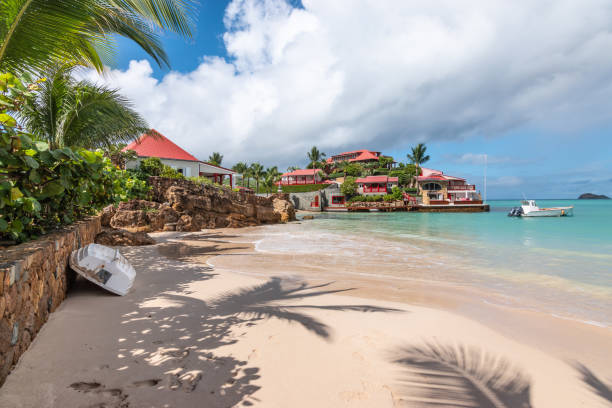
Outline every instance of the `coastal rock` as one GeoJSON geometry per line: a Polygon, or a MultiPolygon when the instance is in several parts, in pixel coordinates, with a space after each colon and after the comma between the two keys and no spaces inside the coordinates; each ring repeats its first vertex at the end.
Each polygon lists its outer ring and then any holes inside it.
{"type": "Polygon", "coordinates": [[[108,246],[134,246],[151,245],[157,242],[145,232],[131,232],[126,230],[116,229],[115,230],[107,229],[98,234],[95,239],[95,243],[108,246]]]}
{"type": "Polygon", "coordinates": [[[279,215],[280,219],[280,222],[285,223],[296,220],[295,209],[292,203],[285,197],[279,196],[273,197],[273,210],[275,214],[279,215]]]}
{"type": "Polygon", "coordinates": [[[117,208],[113,205],[110,205],[102,209],[100,216],[101,214],[101,226],[104,227],[109,227],[112,218],[115,214],[117,212],[117,208]]]}
{"type": "Polygon", "coordinates": [[[201,230],[203,222],[202,217],[198,215],[193,216],[187,215],[182,215],[176,224],[176,231],[191,232],[196,232],[201,230]]]}
{"type": "Polygon", "coordinates": [[[153,176],[149,181],[153,188],[152,197],[157,201],[133,200],[119,205],[109,223],[112,228],[123,229],[133,232],[170,231],[198,231],[204,228],[212,229],[229,227],[235,228],[272,223],[295,221],[295,209],[286,194],[279,194],[268,197],[262,197],[181,179],[167,179],[153,176]]]}
{"type": "Polygon", "coordinates": [[[610,197],[603,195],[599,195],[590,193],[586,193],[579,196],[578,199],[610,199],[610,197]]]}

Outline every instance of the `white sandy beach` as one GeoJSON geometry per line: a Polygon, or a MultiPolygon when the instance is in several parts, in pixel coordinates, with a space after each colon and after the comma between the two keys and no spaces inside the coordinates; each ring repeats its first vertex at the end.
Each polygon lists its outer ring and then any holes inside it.
{"type": "Polygon", "coordinates": [[[492,406],[466,378],[442,364],[432,364],[431,350],[459,358],[463,367],[477,365],[488,384],[497,389],[505,407],[608,407],[612,373],[612,330],[529,312],[522,312],[485,304],[466,289],[390,283],[335,274],[331,280],[327,272],[290,264],[292,260],[254,252],[252,244],[241,242],[241,230],[216,230],[194,234],[154,233],[161,243],[155,246],[127,248],[123,251],[139,273],[132,292],[124,297],[113,296],[82,280],[59,309],[54,313],[0,390],[0,407],[219,407],[242,406],[285,407],[416,407],[428,402],[450,407],[492,406]],[[577,368],[580,362],[595,375],[587,380],[577,368]]]}

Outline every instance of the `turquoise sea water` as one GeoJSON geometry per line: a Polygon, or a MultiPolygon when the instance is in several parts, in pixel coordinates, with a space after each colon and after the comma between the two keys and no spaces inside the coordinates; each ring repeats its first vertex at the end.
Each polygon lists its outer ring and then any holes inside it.
{"type": "Polygon", "coordinates": [[[382,249],[391,248],[398,254],[390,257],[398,259],[406,275],[415,274],[409,266],[416,260],[402,257],[402,253],[419,254],[420,270],[428,261],[432,264],[432,279],[445,280],[490,288],[506,296],[512,303],[604,326],[612,326],[612,200],[538,200],[538,206],[543,207],[574,205],[574,217],[528,218],[506,217],[510,208],[519,205],[519,201],[490,201],[491,213],[324,213],[311,222],[303,224],[302,248],[309,231],[318,230],[329,238],[328,247],[338,241],[339,251],[349,251],[351,246],[339,238],[369,243],[367,252],[374,254],[380,249],[388,258],[390,253],[382,249]]]}

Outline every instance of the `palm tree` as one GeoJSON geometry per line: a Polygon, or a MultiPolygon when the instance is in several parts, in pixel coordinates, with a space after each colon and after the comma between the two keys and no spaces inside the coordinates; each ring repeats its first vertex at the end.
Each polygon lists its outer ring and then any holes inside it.
{"type": "Polygon", "coordinates": [[[296,170],[298,170],[301,168],[298,166],[289,166],[287,169],[288,172],[292,172],[296,170]]]}
{"type": "Polygon", "coordinates": [[[20,121],[27,130],[38,138],[49,143],[52,148],[58,148],[66,146],[77,146],[87,148],[107,148],[111,145],[123,142],[129,142],[148,130],[147,122],[131,107],[130,102],[112,89],[85,81],[76,81],[72,76],[72,66],[56,66],[45,73],[47,80],[40,84],[40,91],[32,98],[25,103],[19,115],[20,121]]]}
{"type": "Polygon", "coordinates": [[[112,57],[116,35],[123,36],[135,42],[161,66],[169,65],[168,58],[162,47],[160,39],[160,30],[167,30],[188,38],[192,36],[193,14],[196,1],[190,0],[2,0],[0,8],[0,70],[13,72],[30,71],[42,71],[47,67],[60,61],[93,67],[102,72],[104,62],[108,63],[112,57]]]}
{"type": "Polygon", "coordinates": [[[416,176],[419,176],[420,172],[419,171],[419,166],[426,162],[430,160],[430,156],[426,154],[427,147],[422,143],[420,143],[416,146],[411,148],[411,153],[407,153],[407,158],[415,165],[416,169],[416,176]]]}
{"type": "Polygon", "coordinates": [[[222,162],[223,158],[223,154],[222,156],[219,152],[213,152],[212,155],[209,156],[208,163],[209,163],[216,166],[220,166],[222,162]]]}
{"type": "Polygon", "coordinates": [[[309,166],[313,166],[310,168],[316,168],[317,163],[321,161],[325,158],[326,154],[319,151],[319,149],[315,146],[313,146],[309,152],[308,151],[307,155],[309,162],[309,166]]]}
{"type": "Polygon", "coordinates": [[[273,181],[276,182],[281,174],[279,171],[277,166],[273,166],[266,169],[265,173],[268,178],[268,176],[272,177],[273,181]]]}
{"type": "Polygon", "coordinates": [[[248,166],[243,162],[239,162],[232,167],[232,170],[241,175],[242,181],[242,186],[245,187],[244,182],[245,174],[248,168],[248,166]]]}
{"type": "Polygon", "coordinates": [[[256,183],[256,193],[259,193],[259,181],[264,175],[264,170],[263,166],[259,163],[252,163],[250,167],[251,174],[254,179],[255,177],[256,183]]]}

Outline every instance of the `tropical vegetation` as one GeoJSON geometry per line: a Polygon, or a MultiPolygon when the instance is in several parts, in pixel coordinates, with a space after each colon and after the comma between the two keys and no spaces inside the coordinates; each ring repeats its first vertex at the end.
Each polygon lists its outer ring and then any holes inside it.
{"type": "Polygon", "coordinates": [[[161,44],[160,37],[162,31],[170,31],[188,38],[192,36],[193,19],[195,0],[65,0],[61,1],[43,0],[3,0],[0,9],[0,71],[13,73],[40,72],[60,62],[92,67],[99,71],[103,71],[104,63],[111,63],[117,35],[128,38],[137,44],[161,66],[169,66],[169,60],[161,44]]]}
{"type": "Polygon", "coordinates": [[[95,152],[80,148],[54,148],[44,141],[37,140],[20,129],[15,118],[10,112],[19,112],[39,88],[40,81],[34,83],[27,75],[22,79],[10,74],[1,74],[0,79],[0,153],[0,228],[0,241],[11,242],[25,241],[58,226],[70,223],[109,204],[133,198],[145,198],[150,190],[146,183],[117,168],[100,150],[95,152]]]}
{"type": "Polygon", "coordinates": [[[222,155],[218,152],[213,152],[212,155],[209,156],[208,163],[216,166],[220,166],[223,160],[223,155],[222,155]]]}
{"type": "Polygon", "coordinates": [[[130,102],[113,89],[86,81],[76,81],[73,76],[74,66],[64,65],[57,65],[44,72],[45,80],[39,84],[39,92],[27,99],[19,114],[19,121],[36,139],[47,142],[51,148],[59,148],[69,146],[76,146],[89,149],[104,148],[108,149],[118,143],[129,142],[148,130],[147,123],[132,107],[130,102]]]}

